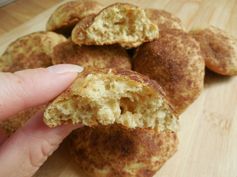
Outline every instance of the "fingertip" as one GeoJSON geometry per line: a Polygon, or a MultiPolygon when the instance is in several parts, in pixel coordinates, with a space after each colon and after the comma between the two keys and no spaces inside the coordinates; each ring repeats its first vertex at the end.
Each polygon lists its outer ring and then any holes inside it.
{"type": "Polygon", "coordinates": [[[54,65],[47,68],[48,71],[51,72],[59,74],[66,73],[79,73],[83,71],[83,67],[79,66],[80,65],[68,64],[57,64],[59,65],[54,65]]]}

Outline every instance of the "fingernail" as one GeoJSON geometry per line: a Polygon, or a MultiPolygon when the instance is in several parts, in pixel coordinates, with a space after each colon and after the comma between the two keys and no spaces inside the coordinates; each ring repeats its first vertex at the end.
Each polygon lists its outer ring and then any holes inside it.
{"type": "Polygon", "coordinates": [[[68,64],[61,64],[57,65],[54,65],[47,68],[48,71],[54,73],[60,74],[64,73],[68,73],[72,72],[75,73],[79,73],[83,71],[83,68],[82,67],[78,65],[68,64]]]}

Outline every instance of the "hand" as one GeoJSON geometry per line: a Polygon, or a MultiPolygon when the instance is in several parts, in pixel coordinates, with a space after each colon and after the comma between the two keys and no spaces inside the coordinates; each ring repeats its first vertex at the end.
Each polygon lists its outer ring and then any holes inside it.
{"type": "MultiPolygon", "coordinates": [[[[74,129],[80,126],[65,125],[55,128],[49,128],[42,122],[43,113],[39,112],[28,121],[25,126],[17,130],[13,135],[6,139],[2,133],[0,137],[0,177],[31,177],[37,170],[56,149],[65,137],[74,129]]],[[[81,67],[74,65],[56,65],[45,69],[44,68],[25,70],[13,73],[0,73],[0,121],[6,120],[9,117],[24,109],[44,104],[48,102],[59,94],[69,86],[76,77],[78,72],[82,71],[81,67]]]]}

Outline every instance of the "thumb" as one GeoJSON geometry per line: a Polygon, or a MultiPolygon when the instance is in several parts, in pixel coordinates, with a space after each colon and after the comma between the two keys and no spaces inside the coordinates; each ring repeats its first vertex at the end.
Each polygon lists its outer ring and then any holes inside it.
{"type": "Polygon", "coordinates": [[[79,128],[79,126],[68,125],[64,125],[59,127],[53,128],[49,128],[44,124],[42,120],[43,115],[42,111],[33,118],[22,128],[20,129],[8,139],[5,142],[1,147],[0,152],[0,176],[17,177],[15,176],[22,177],[29,177],[33,175],[38,169],[46,160],[57,148],[64,138],[74,129],[79,128]]]}

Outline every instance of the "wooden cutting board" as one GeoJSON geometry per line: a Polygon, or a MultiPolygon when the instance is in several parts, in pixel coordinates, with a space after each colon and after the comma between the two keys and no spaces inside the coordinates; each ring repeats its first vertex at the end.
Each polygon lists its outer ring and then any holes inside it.
{"type": "MultiPolygon", "coordinates": [[[[206,72],[205,88],[201,95],[185,112],[180,119],[180,129],[179,136],[180,142],[178,151],[162,168],[154,177],[237,177],[237,77],[225,77],[214,74],[210,72],[206,72]]],[[[145,7],[161,8],[172,12],[182,19],[187,29],[203,27],[210,25],[214,25],[226,30],[237,37],[237,0],[194,0],[190,1],[186,0],[131,0],[130,2],[145,7]]],[[[56,151],[38,171],[35,177],[84,177],[84,175],[78,170],[71,157],[67,149],[67,142],[64,142],[60,148],[56,151]]],[[[21,26],[0,37],[0,52],[2,52],[9,43],[22,35],[35,31],[43,30],[46,22],[49,16],[56,7],[53,7],[21,26]]],[[[114,0],[101,0],[101,2],[107,5],[117,1],[114,0]]],[[[119,1],[122,2],[129,2],[127,1],[119,1]]]]}

